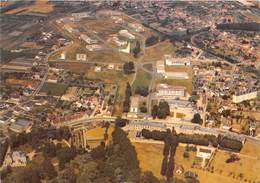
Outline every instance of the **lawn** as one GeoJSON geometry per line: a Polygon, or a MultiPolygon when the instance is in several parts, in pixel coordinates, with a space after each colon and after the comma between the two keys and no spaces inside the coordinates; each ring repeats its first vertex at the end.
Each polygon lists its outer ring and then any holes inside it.
{"type": "Polygon", "coordinates": [[[63,84],[51,83],[45,82],[42,87],[40,91],[41,92],[47,93],[49,95],[56,96],[60,96],[64,94],[65,93],[68,86],[63,84]]]}
{"type": "Polygon", "coordinates": [[[151,64],[144,64],[143,67],[148,70],[152,72],[153,70],[153,65],[151,64]]]}
{"type": "Polygon", "coordinates": [[[161,165],[163,157],[163,144],[155,144],[137,143],[133,143],[133,144],[135,147],[137,154],[138,159],[140,164],[140,167],[142,171],[149,171],[153,172],[154,175],[159,178],[163,178],[162,177],[160,174],[161,165]]]}
{"type": "Polygon", "coordinates": [[[144,63],[146,61],[156,61],[162,59],[165,54],[170,54],[174,55],[176,50],[177,50],[177,46],[173,46],[171,42],[167,40],[168,41],[161,42],[153,46],[146,48],[144,59],[144,63]]]}
{"type": "Polygon", "coordinates": [[[135,81],[134,82],[132,85],[132,89],[134,92],[135,88],[140,87],[146,87],[150,88],[149,87],[152,77],[150,74],[145,71],[141,69],[138,69],[135,81]]]}

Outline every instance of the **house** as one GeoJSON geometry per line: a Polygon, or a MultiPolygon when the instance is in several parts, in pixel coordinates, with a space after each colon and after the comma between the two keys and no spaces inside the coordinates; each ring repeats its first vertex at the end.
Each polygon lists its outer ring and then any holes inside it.
{"type": "Polygon", "coordinates": [[[122,48],[118,50],[121,52],[128,53],[129,54],[131,50],[130,48],[131,48],[130,46],[130,42],[129,42],[126,47],[127,48],[122,48]]]}
{"type": "Polygon", "coordinates": [[[196,156],[204,159],[210,159],[214,152],[215,152],[215,148],[211,147],[201,146],[197,146],[197,151],[196,156]]]}
{"type": "Polygon", "coordinates": [[[137,96],[132,96],[130,99],[131,103],[130,101],[130,110],[128,114],[127,113],[127,117],[129,117],[136,118],[139,112],[139,106],[140,96],[136,95],[137,96]]]}
{"type": "Polygon", "coordinates": [[[157,61],[156,64],[157,73],[160,74],[164,74],[165,72],[165,64],[163,60],[159,60],[161,61],[157,61]]]}
{"type": "Polygon", "coordinates": [[[144,29],[142,25],[137,23],[129,23],[128,26],[132,29],[137,32],[144,32],[144,29]]]}
{"type": "Polygon", "coordinates": [[[111,70],[115,68],[115,65],[113,64],[109,64],[107,68],[111,70]]]}
{"type": "Polygon", "coordinates": [[[101,72],[101,66],[95,66],[94,71],[97,72],[101,72]]]}
{"type": "Polygon", "coordinates": [[[13,151],[15,152],[11,152],[7,154],[4,162],[4,166],[18,167],[25,166],[26,166],[27,160],[27,158],[26,153],[19,151],[13,151]]]}
{"type": "Polygon", "coordinates": [[[135,36],[132,34],[127,31],[129,30],[121,30],[119,31],[119,35],[120,35],[127,38],[131,40],[135,39],[135,36]]]}
{"type": "Polygon", "coordinates": [[[184,177],[187,178],[195,179],[199,176],[195,173],[190,171],[188,171],[184,173],[184,177]]]}
{"type": "Polygon", "coordinates": [[[173,86],[166,84],[157,84],[156,89],[156,96],[161,97],[184,97],[186,92],[186,88],[181,86],[173,86]]]}
{"type": "Polygon", "coordinates": [[[27,132],[31,129],[33,122],[27,119],[23,118],[20,118],[18,119],[13,123],[10,125],[9,129],[15,132],[19,133],[23,132],[27,132]]]}
{"type": "Polygon", "coordinates": [[[183,166],[181,165],[175,164],[175,172],[180,175],[183,174],[184,170],[183,166]]]}
{"type": "Polygon", "coordinates": [[[62,52],[60,58],[61,60],[65,60],[66,58],[66,53],[64,52],[62,52]]]}
{"type": "Polygon", "coordinates": [[[76,60],[79,61],[86,61],[87,59],[87,55],[82,53],[77,53],[76,56],[76,60]]]}

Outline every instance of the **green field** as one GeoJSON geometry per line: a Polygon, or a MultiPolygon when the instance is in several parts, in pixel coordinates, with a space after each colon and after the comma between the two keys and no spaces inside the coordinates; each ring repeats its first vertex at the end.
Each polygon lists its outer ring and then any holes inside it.
{"type": "Polygon", "coordinates": [[[45,84],[44,82],[44,84],[40,91],[41,92],[47,93],[49,95],[56,96],[60,96],[64,94],[68,86],[63,84],[51,83],[46,82],[45,84]]]}
{"type": "Polygon", "coordinates": [[[150,74],[145,71],[141,69],[140,69],[137,71],[137,75],[135,80],[132,86],[132,89],[134,92],[135,88],[140,87],[149,87],[152,77],[150,74]]]}

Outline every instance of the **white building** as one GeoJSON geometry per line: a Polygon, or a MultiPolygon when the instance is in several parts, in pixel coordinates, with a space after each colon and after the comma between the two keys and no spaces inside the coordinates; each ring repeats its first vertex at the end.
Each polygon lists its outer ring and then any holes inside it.
{"type": "Polygon", "coordinates": [[[88,36],[84,34],[82,34],[81,33],[80,38],[88,44],[96,44],[99,42],[96,40],[92,39],[88,36]]]}
{"type": "Polygon", "coordinates": [[[204,159],[210,159],[214,152],[215,152],[215,148],[211,147],[199,146],[197,146],[197,151],[196,156],[204,159]]]}
{"type": "Polygon", "coordinates": [[[131,49],[130,44],[129,42],[126,47],[126,48],[119,49],[120,52],[128,53],[129,54],[131,50],[130,47],[131,49]]]}
{"type": "Polygon", "coordinates": [[[156,96],[161,97],[183,97],[185,96],[186,88],[181,86],[173,86],[166,84],[158,84],[156,87],[156,96]]]}
{"type": "Polygon", "coordinates": [[[157,61],[156,64],[157,73],[162,74],[166,73],[165,72],[165,64],[163,60],[159,60],[161,61],[157,61]]]}
{"type": "Polygon", "coordinates": [[[139,106],[140,96],[136,95],[137,96],[132,96],[130,99],[131,103],[130,101],[130,110],[128,114],[127,113],[127,117],[136,118],[137,118],[139,111],[139,106]]]}
{"type": "Polygon", "coordinates": [[[127,38],[132,40],[135,39],[135,36],[132,34],[127,31],[129,30],[120,30],[119,33],[120,35],[127,38]]]}
{"type": "Polygon", "coordinates": [[[60,58],[61,60],[65,60],[66,58],[66,53],[64,52],[62,52],[60,58]]]}
{"type": "Polygon", "coordinates": [[[94,70],[96,72],[101,72],[101,66],[96,66],[94,70]]]}
{"type": "Polygon", "coordinates": [[[185,58],[173,58],[172,55],[164,55],[165,64],[169,66],[189,66],[191,65],[191,61],[190,61],[185,58]]]}
{"type": "Polygon", "coordinates": [[[87,59],[87,55],[86,54],[78,53],[76,55],[76,60],[79,61],[86,61],[87,59]]]}
{"type": "Polygon", "coordinates": [[[248,90],[250,91],[243,92],[239,92],[233,95],[232,101],[235,103],[239,103],[247,100],[251,100],[257,98],[257,90],[248,90]]]}

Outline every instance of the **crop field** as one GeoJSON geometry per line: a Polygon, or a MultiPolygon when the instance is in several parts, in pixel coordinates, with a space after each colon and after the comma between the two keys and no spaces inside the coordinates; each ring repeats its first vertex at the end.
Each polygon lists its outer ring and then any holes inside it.
{"type": "Polygon", "coordinates": [[[17,9],[12,9],[9,11],[5,13],[8,14],[14,14],[18,13],[22,11],[28,12],[39,13],[49,13],[53,11],[54,10],[54,6],[52,4],[48,3],[48,0],[36,0],[35,3],[29,6],[16,8],[17,9]]]}

